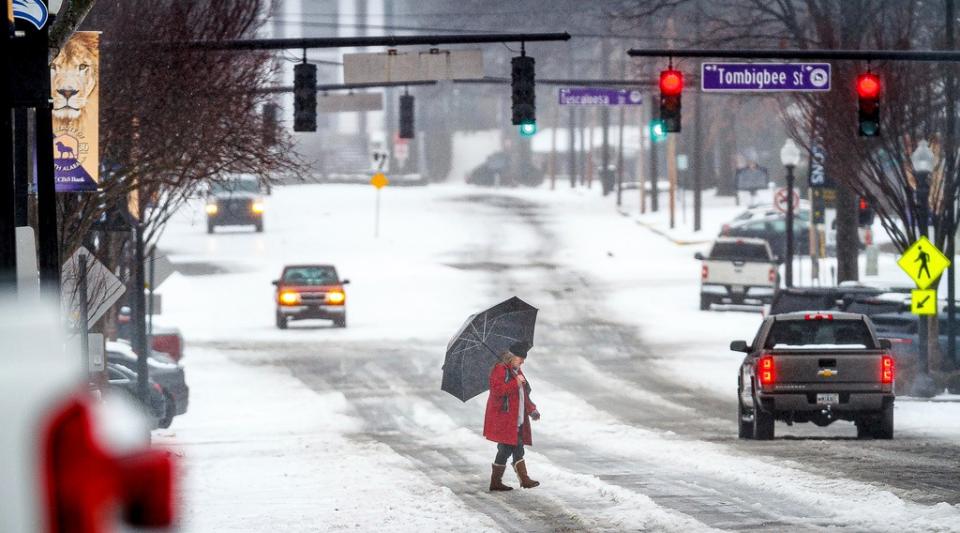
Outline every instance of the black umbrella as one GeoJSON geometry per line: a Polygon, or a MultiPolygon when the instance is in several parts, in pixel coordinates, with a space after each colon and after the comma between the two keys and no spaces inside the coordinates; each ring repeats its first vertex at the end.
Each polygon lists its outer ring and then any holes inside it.
{"type": "Polygon", "coordinates": [[[529,346],[533,345],[534,329],[538,310],[517,297],[513,297],[482,312],[470,316],[464,324],[448,343],[443,370],[442,390],[448,392],[464,402],[487,390],[490,371],[498,359],[499,354],[509,349],[513,343],[522,342],[529,346]]]}

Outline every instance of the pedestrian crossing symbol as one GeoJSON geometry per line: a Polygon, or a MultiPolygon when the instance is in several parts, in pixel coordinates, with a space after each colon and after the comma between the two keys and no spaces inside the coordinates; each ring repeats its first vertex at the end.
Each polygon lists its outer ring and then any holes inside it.
{"type": "Polygon", "coordinates": [[[902,254],[897,263],[916,284],[919,289],[927,289],[936,281],[951,262],[927,237],[922,236],[902,254]]]}
{"type": "Polygon", "coordinates": [[[931,289],[921,289],[911,291],[911,313],[918,315],[936,315],[938,310],[938,305],[936,291],[931,289]]]}

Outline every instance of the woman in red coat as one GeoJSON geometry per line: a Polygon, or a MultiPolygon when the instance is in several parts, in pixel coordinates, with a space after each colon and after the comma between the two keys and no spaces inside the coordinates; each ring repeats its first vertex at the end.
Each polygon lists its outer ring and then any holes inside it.
{"type": "Polygon", "coordinates": [[[492,467],[490,491],[512,491],[512,487],[503,484],[502,479],[506,466],[507,459],[512,455],[512,464],[523,488],[532,488],[538,486],[539,482],[531,479],[527,474],[524,458],[524,445],[532,445],[532,436],[529,419],[539,420],[540,416],[536,406],[530,399],[530,388],[521,369],[530,347],[524,343],[514,343],[508,351],[502,353],[499,362],[494,365],[489,378],[490,390],[486,410],[483,434],[487,439],[498,443],[496,457],[492,467]]]}

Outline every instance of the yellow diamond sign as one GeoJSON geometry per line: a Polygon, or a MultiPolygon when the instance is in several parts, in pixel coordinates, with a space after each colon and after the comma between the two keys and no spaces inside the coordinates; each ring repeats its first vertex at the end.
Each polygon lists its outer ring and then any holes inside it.
{"type": "Polygon", "coordinates": [[[936,315],[938,304],[935,290],[913,290],[911,294],[911,313],[918,315],[936,315]]]}
{"type": "Polygon", "coordinates": [[[927,289],[936,281],[951,262],[933,243],[923,236],[912,245],[902,254],[897,263],[916,284],[919,289],[927,289]]]}
{"type": "Polygon", "coordinates": [[[380,189],[388,185],[389,181],[385,175],[381,172],[377,172],[372,178],[370,182],[375,188],[380,189]]]}

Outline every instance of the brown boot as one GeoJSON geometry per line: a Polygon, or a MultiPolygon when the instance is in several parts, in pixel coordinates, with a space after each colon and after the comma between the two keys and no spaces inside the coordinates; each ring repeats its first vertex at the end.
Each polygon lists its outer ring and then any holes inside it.
{"type": "Polygon", "coordinates": [[[533,488],[539,486],[539,482],[531,479],[528,475],[526,469],[525,460],[522,459],[513,465],[521,484],[521,488],[533,488]]]}
{"type": "Polygon", "coordinates": [[[508,491],[513,489],[513,488],[502,483],[502,478],[505,471],[506,465],[502,465],[492,464],[492,471],[489,491],[508,491]]]}

